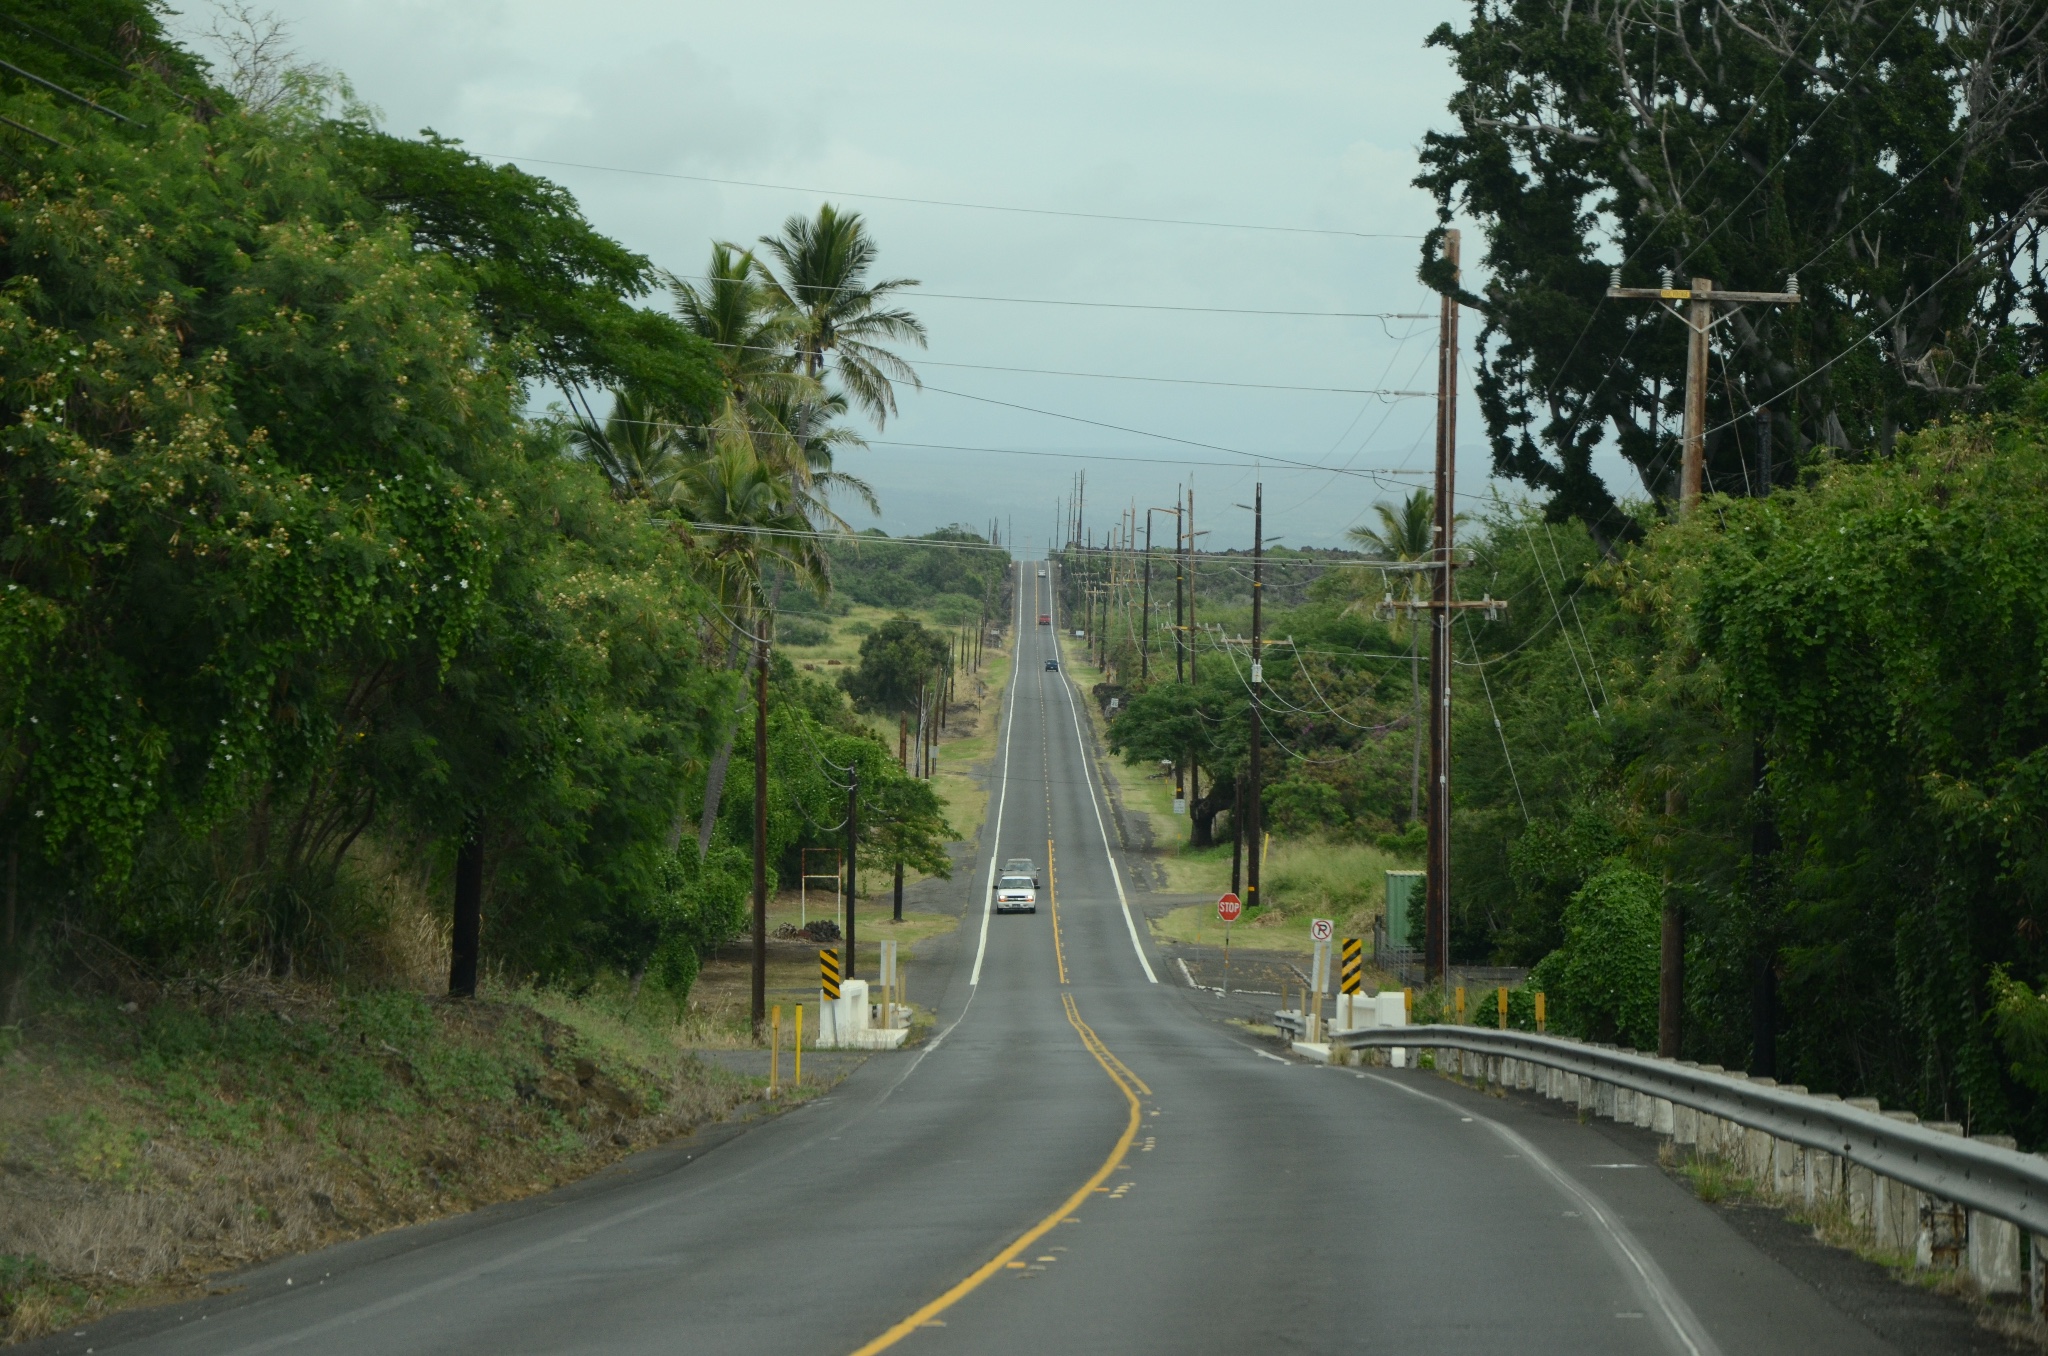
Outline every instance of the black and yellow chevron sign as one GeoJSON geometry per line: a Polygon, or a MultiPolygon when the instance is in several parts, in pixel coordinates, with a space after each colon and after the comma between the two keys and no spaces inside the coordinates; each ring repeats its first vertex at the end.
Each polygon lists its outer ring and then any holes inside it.
{"type": "Polygon", "coordinates": [[[1361,939],[1345,937],[1342,941],[1340,979],[1342,992],[1348,994],[1362,993],[1363,944],[1361,939]]]}
{"type": "Polygon", "coordinates": [[[821,989],[825,998],[836,999],[840,998],[841,976],[838,949],[820,949],[819,956],[821,989]]]}

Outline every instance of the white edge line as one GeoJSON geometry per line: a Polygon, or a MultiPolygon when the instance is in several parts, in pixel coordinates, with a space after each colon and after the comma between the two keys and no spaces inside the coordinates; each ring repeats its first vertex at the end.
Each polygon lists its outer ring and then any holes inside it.
{"type": "Polygon", "coordinates": [[[1089,794],[1124,919],[1136,955],[1149,983],[1158,984],[1158,979],[1143,949],[1130,909],[1093,781],[1096,769],[1090,766],[1090,755],[1079,722],[1073,682],[1065,667],[1060,641],[1058,619],[1053,615],[1055,653],[1061,660],[1062,687],[1067,697],[1081,755],[1088,772],[1087,783],[1089,794]]]}
{"type": "Polygon", "coordinates": [[[1652,1300],[1665,1320],[1676,1343],[1692,1356],[1719,1356],[1719,1348],[1660,1267],[1622,1222],[1610,1215],[1604,1204],[1584,1189],[1522,1135],[1492,1118],[1382,1075],[1368,1075],[1375,1081],[1464,1115],[1469,1114],[1518,1151],[1575,1202],[1596,1222],[1642,1291],[1652,1300]]]}
{"type": "Polygon", "coordinates": [[[979,941],[969,983],[972,990],[978,986],[988,941],[997,861],[1000,850],[1001,825],[1007,798],[1011,737],[1014,731],[1014,707],[1021,670],[1022,605],[1021,598],[1022,569],[1030,562],[1018,562],[1012,664],[1005,725],[1001,779],[996,812],[991,825],[989,869],[979,941]]]}

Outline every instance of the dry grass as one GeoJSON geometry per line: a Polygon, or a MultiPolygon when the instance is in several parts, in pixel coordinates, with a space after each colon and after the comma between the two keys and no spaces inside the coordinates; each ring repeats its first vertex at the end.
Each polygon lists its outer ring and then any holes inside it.
{"type": "Polygon", "coordinates": [[[704,1065],[681,1045],[681,1032],[612,1002],[554,994],[502,995],[514,1001],[437,1002],[391,990],[361,993],[230,977],[134,1004],[93,997],[51,997],[0,1064],[0,1336],[16,1342],[126,1306],[195,1294],[222,1270],[548,1189],[576,1179],[634,1149],[676,1136],[759,1094],[753,1083],[704,1065]]]}

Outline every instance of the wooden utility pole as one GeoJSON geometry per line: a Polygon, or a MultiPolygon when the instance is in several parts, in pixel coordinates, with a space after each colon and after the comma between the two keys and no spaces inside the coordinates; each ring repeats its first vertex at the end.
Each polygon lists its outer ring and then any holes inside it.
{"type": "MultiPolygon", "coordinates": [[[[1717,290],[1711,278],[1694,277],[1687,288],[1675,288],[1667,271],[1659,288],[1629,288],[1621,286],[1619,267],[1612,270],[1608,298],[1688,303],[1683,317],[1688,328],[1687,363],[1678,512],[1681,517],[1691,514],[1703,496],[1709,342],[1718,305],[1797,305],[1801,302],[1796,275],[1788,279],[1785,292],[1717,290]]],[[[1684,922],[1679,903],[1667,894],[1662,910],[1660,947],[1659,1054],[1676,1058],[1682,1045],[1684,922]]],[[[1764,474],[1768,482],[1768,440],[1763,445],[1764,474]]]]}
{"type": "Polygon", "coordinates": [[[1261,847],[1262,709],[1261,694],[1263,674],[1262,669],[1262,481],[1255,484],[1252,574],[1251,662],[1248,779],[1250,785],[1244,799],[1246,826],[1246,863],[1244,904],[1247,909],[1260,905],[1261,847]]]}
{"type": "Polygon", "coordinates": [[[858,764],[848,768],[849,782],[846,820],[845,943],[844,978],[851,979],[857,976],[856,923],[856,892],[858,821],[858,764]]]}
{"type": "MultiPolygon", "coordinates": [[[[894,865],[893,896],[893,917],[895,921],[901,922],[904,878],[904,865],[901,859],[901,845],[899,841],[898,848],[898,857],[894,865]]],[[[899,767],[907,772],[907,737],[908,725],[907,718],[899,714],[899,767]]]]}
{"type": "Polygon", "coordinates": [[[454,885],[455,900],[451,941],[451,963],[449,993],[451,997],[468,998],[475,996],[480,955],[481,901],[484,871],[483,846],[478,825],[473,817],[468,824],[457,854],[454,885]]]}
{"type": "Polygon", "coordinates": [[[1786,292],[1717,290],[1711,278],[1693,277],[1688,288],[1674,288],[1668,271],[1660,288],[1621,287],[1619,267],[1615,268],[1606,294],[1609,298],[1689,303],[1683,316],[1689,330],[1679,503],[1681,517],[1695,508],[1703,492],[1709,341],[1717,305],[1796,305],[1801,302],[1796,276],[1789,279],[1786,292]]]}
{"type": "MultiPolygon", "coordinates": [[[[1185,547],[1186,575],[1186,622],[1180,633],[1181,643],[1185,652],[1188,666],[1186,681],[1192,684],[1198,682],[1198,666],[1192,640],[1193,630],[1196,624],[1195,561],[1194,493],[1190,487],[1186,494],[1185,547]]],[[[1192,835],[1195,802],[1200,798],[1199,766],[1192,747],[1187,756],[1186,798],[1190,814],[1192,835]]]]}
{"type": "Polygon", "coordinates": [[[1428,977],[1449,983],[1451,681],[1452,677],[1453,565],[1455,510],[1455,445],[1460,267],[1460,233],[1449,229],[1444,235],[1444,258],[1451,267],[1451,288],[1441,297],[1434,491],[1434,537],[1432,557],[1429,736],[1430,758],[1427,811],[1425,967],[1428,977]]]}
{"type": "Polygon", "coordinates": [[[1182,508],[1178,502],[1173,507],[1151,507],[1146,510],[1142,595],[1142,631],[1140,644],[1141,662],[1140,682],[1149,680],[1149,626],[1151,610],[1150,602],[1153,548],[1152,541],[1152,515],[1163,512],[1172,514],[1176,521],[1175,563],[1176,567],[1175,592],[1175,612],[1177,675],[1179,671],[1178,658],[1178,629],[1181,622],[1181,604],[1179,566],[1182,508]]]}
{"type": "Polygon", "coordinates": [[[1156,510],[1148,508],[1146,515],[1145,542],[1142,572],[1140,658],[1140,679],[1141,685],[1149,679],[1149,641],[1150,595],[1152,553],[1152,515],[1156,510]]]}
{"type": "Polygon", "coordinates": [[[768,647],[767,618],[757,615],[756,624],[762,631],[756,638],[755,691],[756,703],[754,777],[752,964],[751,987],[751,1022],[753,1034],[759,1038],[766,1018],[767,900],[768,647]]]}

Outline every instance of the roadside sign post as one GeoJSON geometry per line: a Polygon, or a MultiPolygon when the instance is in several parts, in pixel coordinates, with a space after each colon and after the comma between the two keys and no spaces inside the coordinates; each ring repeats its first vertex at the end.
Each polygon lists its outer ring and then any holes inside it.
{"type": "Polygon", "coordinates": [[[1242,906],[1240,899],[1235,893],[1225,892],[1220,898],[1217,906],[1219,919],[1224,923],[1224,952],[1222,992],[1219,996],[1227,996],[1231,925],[1241,916],[1242,906]]]}
{"type": "Polygon", "coordinates": [[[883,1006],[880,1025],[885,1029],[893,1027],[893,1013],[897,963],[897,942],[885,939],[881,944],[881,981],[883,1006]]]}
{"type": "Polygon", "coordinates": [[[1311,935],[1314,945],[1311,986],[1314,991],[1312,1011],[1305,1011],[1304,1017],[1309,1041],[1318,1041],[1321,1037],[1321,1003],[1329,983],[1331,943],[1334,933],[1334,926],[1330,919],[1314,919],[1311,925],[1311,935]]]}

